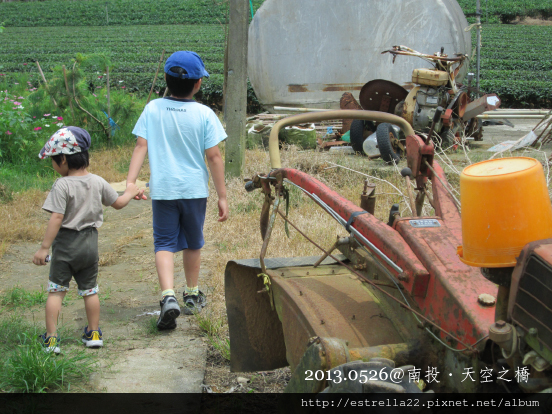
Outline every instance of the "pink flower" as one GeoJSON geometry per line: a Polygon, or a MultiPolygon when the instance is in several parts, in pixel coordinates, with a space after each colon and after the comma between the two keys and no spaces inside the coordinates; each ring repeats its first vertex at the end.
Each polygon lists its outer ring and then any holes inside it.
{"type": "Polygon", "coordinates": [[[102,76],[98,76],[98,79],[102,79],[104,77],[102,76]]]}
{"type": "Polygon", "coordinates": [[[46,117],[51,115],[49,112],[48,114],[45,114],[42,116],[46,117]]]}
{"type": "Polygon", "coordinates": [[[63,121],[63,117],[59,116],[58,115],[57,120],[61,121],[62,119],[63,121]]]}
{"type": "Polygon", "coordinates": [[[23,63],[24,66],[28,65],[26,64],[28,63],[23,63]]]}
{"type": "Polygon", "coordinates": [[[123,86],[122,85],[122,89],[125,89],[127,87],[123,86]]]}
{"type": "Polygon", "coordinates": [[[42,129],[41,127],[38,127],[34,128],[34,131],[38,131],[42,129]]]}
{"type": "Polygon", "coordinates": [[[24,99],[24,97],[20,96],[19,95],[18,99],[24,99]]]}
{"type": "Polygon", "coordinates": [[[35,117],[37,116],[33,116],[33,119],[37,118],[35,117]]]}
{"type": "Polygon", "coordinates": [[[14,104],[15,105],[20,105],[23,103],[15,101],[14,104]]]}
{"type": "Polygon", "coordinates": [[[5,133],[8,135],[12,135],[12,131],[11,133],[9,130],[5,133]]]}

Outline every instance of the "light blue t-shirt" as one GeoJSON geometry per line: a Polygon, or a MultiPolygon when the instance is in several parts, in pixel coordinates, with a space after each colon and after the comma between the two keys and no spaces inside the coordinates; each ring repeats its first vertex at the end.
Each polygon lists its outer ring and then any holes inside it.
{"type": "Polygon", "coordinates": [[[145,108],[135,126],[132,133],[147,140],[150,168],[150,198],[158,200],[167,200],[204,198],[208,197],[208,174],[205,158],[205,151],[227,138],[226,133],[215,113],[209,107],[188,99],[163,98],[151,101],[145,108]]]}

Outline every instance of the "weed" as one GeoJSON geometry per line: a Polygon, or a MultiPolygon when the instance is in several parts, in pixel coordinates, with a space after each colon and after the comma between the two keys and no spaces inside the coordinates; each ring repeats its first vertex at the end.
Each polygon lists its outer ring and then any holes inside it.
{"type": "Polygon", "coordinates": [[[222,357],[228,361],[230,361],[230,341],[228,337],[224,337],[216,335],[211,335],[213,336],[208,336],[208,340],[211,345],[222,357]]]}
{"type": "Polygon", "coordinates": [[[155,336],[160,334],[160,332],[157,327],[157,316],[151,316],[153,317],[146,318],[143,324],[144,331],[146,335],[151,336],[155,336]]]}
{"type": "Polygon", "coordinates": [[[47,294],[42,287],[40,291],[28,291],[23,288],[18,286],[14,286],[3,295],[0,299],[0,304],[4,306],[17,307],[31,307],[35,305],[44,304],[47,298],[47,294]]]}
{"type": "MultiPolygon", "coordinates": [[[[1,259],[8,249],[10,245],[10,243],[3,240],[0,243],[0,259],[1,259]]],[[[1,194],[0,196],[1,198],[1,194]]]]}
{"type": "Polygon", "coordinates": [[[194,314],[196,320],[201,331],[208,336],[215,336],[219,335],[222,331],[224,325],[224,321],[222,318],[216,317],[210,312],[199,313],[194,314]]]}
{"type": "Polygon", "coordinates": [[[37,325],[29,322],[20,315],[12,313],[8,318],[0,320],[0,355],[3,355],[7,352],[14,349],[19,344],[20,336],[24,333],[31,336],[38,335],[39,329],[37,325]]]}
{"type": "Polygon", "coordinates": [[[230,344],[228,336],[223,331],[225,322],[223,318],[215,316],[212,312],[206,312],[202,313],[195,313],[194,315],[199,328],[204,333],[212,347],[225,359],[229,361],[230,359],[230,344]]]}
{"type": "Polygon", "coordinates": [[[106,300],[110,299],[111,295],[111,287],[107,287],[105,290],[105,293],[99,295],[100,304],[103,305],[104,305],[106,300]]]}
{"type": "Polygon", "coordinates": [[[72,381],[84,381],[96,368],[96,358],[82,350],[70,350],[60,356],[45,352],[36,335],[28,335],[24,333],[19,337],[22,344],[6,359],[0,372],[0,389],[13,392],[44,392],[54,389],[69,389],[72,381]]]}

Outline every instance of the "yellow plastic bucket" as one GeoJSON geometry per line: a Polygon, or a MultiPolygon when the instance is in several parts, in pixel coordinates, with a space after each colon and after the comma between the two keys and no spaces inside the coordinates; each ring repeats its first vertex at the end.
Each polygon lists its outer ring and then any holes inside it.
{"type": "Polygon", "coordinates": [[[552,237],[552,205],[550,201],[546,180],[540,162],[535,159],[526,157],[513,157],[485,161],[465,167],[460,177],[461,207],[463,242],[458,251],[461,260],[468,265],[479,267],[515,267],[517,257],[524,246],[529,242],[552,237]]]}

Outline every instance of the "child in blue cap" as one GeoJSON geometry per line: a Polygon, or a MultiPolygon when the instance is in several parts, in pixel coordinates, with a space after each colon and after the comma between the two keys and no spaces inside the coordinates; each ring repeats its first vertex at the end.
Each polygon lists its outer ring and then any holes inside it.
{"type": "Polygon", "coordinates": [[[69,288],[69,282],[73,276],[77,283],[79,296],[83,296],[88,324],[84,329],[82,340],[87,347],[103,347],[102,333],[99,327],[100,306],[97,281],[98,269],[98,228],[103,224],[103,205],[120,209],[126,206],[130,200],[141,193],[135,184],[128,185],[124,194],[120,196],[103,178],[88,172],[89,158],[90,136],[87,131],[78,127],[68,126],[60,129],[52,135],[39,154],[39,158],[51,157],[53,169],[62,176],[55,181],[42,208],[51,213],[42,245],[33,258],[34,265],[46,265],[50,246],[52,249],[45,316],[46,322],[46,333],[40,337],[47,352],[60,353],[59,340],[57,333],[57,321],[64,297],[69,288]]]}
{"type": "Polygon", "coordinates": [[[198,288],[200,264],[200,251],[204,244],[203,227],[205,219],[209,177],[205,157],[209,168],[218,197],[219,221],[225,221],[229,215],[224,177],[224,166],[218,146],[227,136],[218,118],[211,109],[195,101],[193,97],[200,89],[203,77],[209,77],[202,60],[194,51],[177,51],[167,59],[164,69],[170,96],[152,101],[146,106],[133,131],[137,138],[128,173],[127,185],[134,185],[147,152],[149,157],[150,173],[150,196],[152,200],[155,261],[162,294],[160,317],[157,322],[158,329],[175,329],[176,319],[180,314],[180,307],[175,297],[174,284],[174,254],[183,250],[183,262],[187,287],[183,295],[184,313],[189,315],[199,311],[206,305],[206,296],[198,288]]]}

